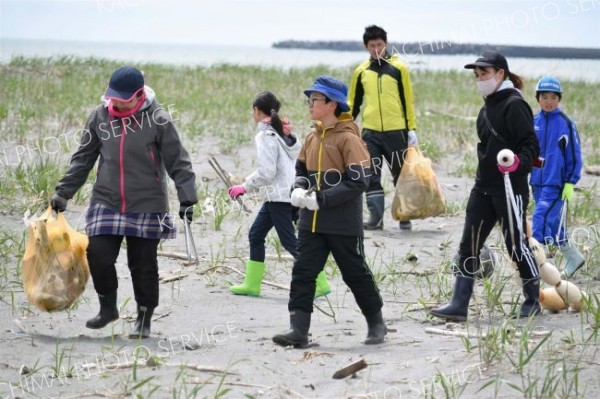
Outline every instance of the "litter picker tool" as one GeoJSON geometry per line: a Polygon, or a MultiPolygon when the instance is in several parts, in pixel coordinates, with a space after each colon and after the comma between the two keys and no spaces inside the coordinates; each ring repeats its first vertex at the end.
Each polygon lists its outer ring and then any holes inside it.
{"type": "MultiPolygon", "coordinates": [[[[231,181],[229,175],[221,166],[218,162],[214,156],[209,158],[209,165],[213,168],[215,172],[221,180],[228,188],[232,186],[231,181]]],[[[251,211],[246,207],[241,198],[237,197],[236,200],[240,206],[243,211],[247,213],[251,213],[251,211]]]]}
{"type": "MultiPolygon", "coordinates": [[[[568,207],[568,201],[564,200],[561,208],[560,215],[560,220],[557,235],[555,238],[555,242],[561,244],[563,243],[563,237],[561,237],[561,231],[566,228],[567,221],[568,207]]],[[[565,237],[566,235],[566,230],[565,232],[565,237]]]]}
{"type": "Polygon", "coordinates": [[[199,259],[197,255],[197,252],[190,225],[190,222],[184,216],[183,223],[184,221],[185,238],[186,252],[188,256],[188,263],[196,265],[199,263],[199,259]]]}
{"type": "MultiPolygon", "coordinates": [[[[509,172],[504,172],[504,182],[507,205],[509,230],[513,241],[513,250],[517,244],[513,238],[515,237],[513,218],[517,221],[517,227],[519,234],[518,240],[523,239],[522,222],[522,214],[521,210],[517,205],[510,179],[509,172]]],[[[498,153],[497,158],[498,164],[505,167],[513,166],[515,154],[509,149],[503,149],[498,153]]]]}

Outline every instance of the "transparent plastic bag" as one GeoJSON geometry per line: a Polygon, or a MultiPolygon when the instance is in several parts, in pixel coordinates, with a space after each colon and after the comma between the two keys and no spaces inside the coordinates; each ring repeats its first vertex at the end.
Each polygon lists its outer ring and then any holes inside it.
{"type": "Polygon", "coordinates": [[[84,291],[90,275],[86,254],[88,240],[87,236],[72,229],[66,220],[63,213],[59,213],[57,217],[53,216],[52,209],[50,208],[38,218],[27,221],[28,227],[28,239],[22,263],[22,274],[25,292],[30,303],[42,310],[49,312],[67,309],[84,291]]]}
{"type": "Polygon", "coordinates": [[[431,160],[423,156],[419,149],[415,147],[409,147],[404,154],[404,163],[396,185],[394,198],[392,204],[392,216],[394,220],[405,221],[416,219],[421,219],[439,215],[445,213],[446,207],[443,193],[431,166],[431,160]]]}

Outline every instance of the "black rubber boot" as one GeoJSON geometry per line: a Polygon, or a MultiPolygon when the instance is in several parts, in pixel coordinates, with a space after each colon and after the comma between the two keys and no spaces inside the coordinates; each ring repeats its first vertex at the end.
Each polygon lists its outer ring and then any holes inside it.
{"type": "Polygon", "coordinates": [[[458,275],[456,277],[453,295],[452,299],[449,304],[431,310],[430,313],[434,316],[455,321],[464,321],[467,319],[469,302],[472,295],[474,283],[474,279],[469,277],[458,275]]]}
{"type": "Polygon", "coordinates": [[[543,313],[539,303],[539,279],[532,279],[528,281],[523,281],[523,291],[525,299],[521,307],[520,312],[518,318],[527,318],[531,316],[535,316],[540,315],[543,313]]]}
{"type": "Polygon", "coordinates": [[[97,316],[91,319],[86,322],[86,327],[92,329],[99,329],[104,327],[111,322],[117,320],[119,317],[117,306],[117,292],[115,292],[103,295],[102,294],[98,294],[100,305],[100,310],[97,316]]]}
{"type": "Polygon", "coordinates": [[[366,316],[365,315],[368,327],[368,333],[366,339],[363,343],[369,345],[376,344],[380,344],[384,342],[384,338],[387,332],[386,326],[384,322],[381,310],[376,313],[372,315],[366,316]]]}
{"type": "Polygon", "coordinates": [[[150,336],[151,320],[153,313],[154,309],[143,306],[138,306],[138,315],[133,329],[130,333],[128,338],[133,339],[147,338],[150,336]]]}
{"type": "Polygon", "coordinates": [[[399,226],[400,230],[412,230],[412,224],[410,220],[406,221],[401,221],[399,222],[399,226]]]}
{"type": "Polygon", "coordinates": [[[383,195],[379,195],[377,196],[367,196],[366,200],[368,209],[370,213],[369,219],[363,225],[365,230],[379,230],[383,229],[383,218],[385,199],[383,195]]]}
{"type": "Polygon", "coordinates": [[[298,310],[290,311],[290,330],[284,334],[280,334],[273,336],[272,341],[278,345],[286,347],[291,345],[295,348],[306,348],[308,345],[308,333],[310,326],[311,314],[298,310]]]}

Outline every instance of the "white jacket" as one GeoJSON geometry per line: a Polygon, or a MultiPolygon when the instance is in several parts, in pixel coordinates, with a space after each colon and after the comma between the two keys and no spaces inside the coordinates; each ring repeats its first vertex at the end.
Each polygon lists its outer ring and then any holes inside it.
{"type": "Polygon", "coordinates": [[[301,148],[301,144],[298,140],[293,146],[288,146],[280,135],[276,132],[272,126],[263,122],[259,122],[258,127],[258,132],[255,138],[256,157],[257,169],[245,179],[243,186],[247,192],[252,192],[257,193],[264,202],[290,202],[290,191],[295,179],[295,166],[297,157],[301,148]]]}

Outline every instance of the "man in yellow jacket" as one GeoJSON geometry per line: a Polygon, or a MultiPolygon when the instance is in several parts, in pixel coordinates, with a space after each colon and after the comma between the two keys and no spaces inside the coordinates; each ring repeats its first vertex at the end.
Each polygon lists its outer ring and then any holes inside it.
{"type": "MultiPolygon", "coordinates": [[[[368,230],[383,229],[384,193],[381,183],[382,164],[386,162],[392,173],[394,186],[398,180],[403,162],[403,154],[408,145],[417,145],[416,126],[416,117],[414,108],[413,91],[408,69],[399,59],[397,54],[391,55],[387,52],[387,32],[380,27],[372,25],[366,28],[363,37],[364,44],[370,55],[370,59],[359,65],[355,70],[351,82],[348,101],[352,115],[356,119],[362,108],[362,138],[366,143],[371,159],[372,174],[366,196],[370,217],[364,224],[364,228],[368,230]]],[[[410,221],[400,222],[400,229],[409,230],[413,227],[410,221]]]]}

